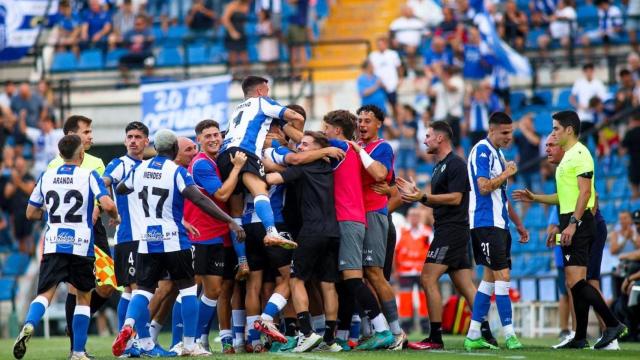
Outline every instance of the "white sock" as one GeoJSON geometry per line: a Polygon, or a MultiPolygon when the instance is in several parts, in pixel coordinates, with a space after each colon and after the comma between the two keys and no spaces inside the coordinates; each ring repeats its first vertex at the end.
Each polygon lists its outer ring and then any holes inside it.
{"type": "Polygon", "coordinates": [[[195,338],[193,337],[183,337],[183,343],[184,347],[187,351],[191,351],[194,349],[195,345],[195,338]]]}
{"type": "Polygon", "coordinates": [[[158,336],[163,326],[163,325],[154,320],[152,320],[149,330],[151,337],[154,343],[157,343],[158,336]]]}
{"type": "Polygon", "coordinates": [[[201,344],[205,345],[209,345],[209,343],[208,334],[202,334],[199,340],[201,344]]]}
{"type": "Polygon", "coordinates": [[[473,320],[471,320],[470,326],[468,331],[467,338],[474,340],[478,339],[482,336],[481,331],[481,323],[477,321],[473,320]]]}
{"type": "Polygon", "coordinates": [[[350,331],[348,330],[337,330],[336,334],[336,338],[339,339],[347,341],[349,336],[350,331]]]}
{"type": "Polygon", "coordinates": [[[370,319],[366,316],[365,316],[361,318],[361,329],[362,335],[363,337],[367,337],[372,335],[372,328],[370,319]]]}
{"type": "MultiPolygon", "coordinates": [[[[370,324],[372,325],[375,332],[377,333],[389,330],[386,320],[383,314],[381,313],[374,318],[375,319],[370,320],[370,324]]],[[[364,320],[363,323],[364,325],[364,320]]]]}
{"type": "Polygon", "coordinates": [[[515,335],[515,331],[512,323],[503,327],[503,331],[504,333],[505,339],[515,335]]]}
{"type": "Polygon", "coordinates": [[[124,326],[130,326],[132,329],[135,325],[135,319],[131,318],[127,318],[126,320],[125,318],[124,326]]]}
{"type": "Polygon", "coordinates": [[[153,340],[149,337],[147,338],[143,338],[139,339],[139,344],[142,350],[149,351],[152,350],[154,348],[154,344],[153,340]]]}
{"type": "Polygon", "coordinates": [[[388,324],[393,335],[398,335],[402,334],[403,331],[400,325],[399,320],[395,320],[388,324]]]}

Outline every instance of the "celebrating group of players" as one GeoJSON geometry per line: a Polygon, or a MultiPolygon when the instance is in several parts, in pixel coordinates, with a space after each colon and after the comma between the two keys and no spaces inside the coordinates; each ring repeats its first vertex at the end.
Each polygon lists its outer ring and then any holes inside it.
{"type": "MultiPolygon", "coordinates": [[[[514,162],[506,162],[500,149],[510,143],[513,131],[510,117],[502,112],[491,115],[489,137],[473,147],[468,165],[452,151],[452,128],[444,122],[430,123],[424,144],[437,161],[429,194],[420,191],[412,179],[393,178],[393,148],[378,136],[384,120],[384,113],[374,106],[362,106],[355,115],[343,109],[330,112],[323,117],[323,132],[304,131],[305,111],[297,105],[282,106],[270,99],[267,79],[251,75],[242,82],[245,101],[236,106],[224,138],[217,121],[203,120],[194,127],[200,151],[189,141],[166,129],[155,132],[153,140],[157,155],[143,161],[144,150],[149,143],[149,131],[143,123],[131,122],[125,130],[127,154],[110,162],[103,174],[93,157],[83,152],[91,146],[91,119],[74,115],[65,122],[65,136],[59,143],[60,157],[39,180],[26,208],[28,218],[39,219],[46,213],[47,223],[37,296],[32,302],[14,348],[14,356],[20,360],[60,281],[69,283],[75,300],[67,307],[72,360],[89,359],[85,350],[89,320],[100,298],[93,271],[96,252],[109,251],[99,218],[99,208],[110,216],[117,227],[114,257],[116,283],[125,288],[118,305],[119,333],[112,346],[114,356],[210,356],[208,339],[210,324],[216,312],[223,353],[267,351],[262,336],[271,350],[296,352],[392,349],[444,349],[441,332],[442,304],[437,281],[446,272],[473,308],[472,322],[464,345],[467,350],[497,347],[486,320],[493,291],[508,349],[522,348],[513,330],[509,292],[510,246],[509,220],[514,221],[522,243],[529,237],[506,197],[506,181],[517,172],[514,162]],[[428,297],[431,333],[428,339],[409,344],[400,326],[394,292],[389,281],[395,238],[389,215],[402,202],[419,202],[434,209],[435,233],[422,274],[422,284],[428,297]],[[157,343],[157,308],[173,306],[173,341],[169,352],[157,343]],[[477,291],[473,283],[468,249],[470,238],[477,265],[488,267],[477,291]]],[[[624,332],[617,322],[607,321],[608,332],[596,346],[605,346],[624,332]]],[[[579,266],[576,254],[566,266],[579,266]]],[[[587,288],[576,279],[585,295],[587,288]]],[[[530,192],[520,196],[530,200],[530,192]]]]}

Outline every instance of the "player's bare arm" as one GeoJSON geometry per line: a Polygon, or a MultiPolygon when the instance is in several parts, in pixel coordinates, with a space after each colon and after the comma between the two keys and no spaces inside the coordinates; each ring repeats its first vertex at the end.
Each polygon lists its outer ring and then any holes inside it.
{"type": "Polygon", "coordinates": [[[230,198],[239,180],[240,171],[246,162],[247,158],[246,153],[236,151],[235,154],[231,155],[231,161],[234,166],[228,178],[222,185],[214,194],[215,198],[220,201],[225,202],[230,198]]]}
{"type": "Polygon", "coordinates": [[[503,185],[509,178],[517,173],[517,167],[515,162],[511,161],[506,164],[506,169],[498,176],[496,178],[490,179],[482,177],[478,177],[478,186],[481,194],[486,196],[494,191],[503,185]]]}

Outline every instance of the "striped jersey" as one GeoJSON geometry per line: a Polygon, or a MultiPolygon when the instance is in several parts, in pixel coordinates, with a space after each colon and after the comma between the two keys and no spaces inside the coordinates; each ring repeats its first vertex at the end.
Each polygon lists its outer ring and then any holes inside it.
{"type": "Polygon", "coordinates": [[[43,254],[51,254],[55,253],[94,257],[93,213],[96,199],[109,195],[103,181],[95,170],[89,170],[73,165],[64,164],[56,168],[51,168],[45,171],[37,183],[29,199],[29,204],[39,208],[44,208],[47,214],[47,225],[44,237],[44,249],[43,254]]]}
{"type": "Polygon", "coordinates": [[[142,162],[131,170],[124,181],[126,187],[134,192],[131,209],[132,237],[134,241],[139,241],[138,253],[164,253],[190,249],[191,245],[186,229],[182,223],[183,217],[184,199],[181,193],[186,187],[195,185],[192,177],[185,168],[179,166],[164,156],[158,156],[142,162]]]}
{"type": "Polygon", "coordinates": [[[125,179],[130,170],[139,164],[141,160],[135,159],[127,155],[113,159],[107,166],[103,176],[109,178],[111,182],[112,193],[114,194],[116,205],[121,218],[121,223],[117,226],[115,237],[116,244],[126,243],[132,241],[131,210],[132,203],[136,201],[136,194],[132,193],[128,195],[118,195],[115,190],[118,184],[125,179]]]}
{"type": "Polygon", "coordinates": [[[482,177],[488,179],[492,179],[500,175],[506,169],[506,163],[502,150],[496,149],[487,138],[478,142],[472,149],[469,156],[468,165],[468,174],[471,187],[469,202],[469,220],[471,229],[483,227],[495,227],[507,229],[509,224],[508,215],[507,190],[507,181],[501,187],[486,195],[482,195],[479,189],[478,178],[482,177]]]}
{"type": "Polygon", "coordinates": [[[273,119],[282,119],[287,108],[282,106],[273,100],[267,97],[255,97],[248,99],[236,106],[229,124],[229,128],[222,146],[220,152],[221,153],[232,147],[237,147],[254,154],[259,157],[262,157],[263,144],[273,119]]]}

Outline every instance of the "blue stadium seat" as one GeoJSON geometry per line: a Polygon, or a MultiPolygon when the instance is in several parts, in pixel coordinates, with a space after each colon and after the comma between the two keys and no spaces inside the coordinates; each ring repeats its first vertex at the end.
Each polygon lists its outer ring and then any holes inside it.
{"type": "Polygon", "coordinates": [[[549,106],[553,103],[552,102],[553,95],[552,90],[538,90],[534,92],[534,96],[543,101],[543,106],[549,106]]]}
{"type": "Polygon", "coordinates": [[[585,30],[592,30],[598,28],[598,10],[596,6],[592,4],[583,4],[585,5],[578,6],[576,11],[578,24],[585,30]]]}
{"type": "Polygon", "coordinates": [[[20,253],[15,252],[10,254],[7,258],[3,266],[2,272],[3,276],[19,276],[25,273],[29,263],[30,259],[28,255],[20,253]]]}
{"type": "Polygon", "coordinates": [[[209,59],[207,46],[202,44],[196,44],[187,46],[187,60],[190,65],[202,65],[208,63],[209,59]]]}
{"type": "Polygon", "coordinates": [[[164,40],[164,45],[171,46],[178,46],[182,44],[182,40],[186,37],[189,32],[187,27],[182,25],[177,25],[175,26],[169,27],[166,38],[164,40]]]}
{"type": "Polygon", "coordinates": [[[157,58],[157,66],[162,67],[180,66],[183,65],[183,58],[181,53],[177,47],[163,47],[160,51],[157,58]]]}
{"type": "Polygon", "coordinates": [[[561,90],[560,89],[555,105],[556,108],[561,109],[568,109],[572,108],[572,107],[569,100],[571,95],[571,88],[566,88],[561,90]]]}
{"type": "Polygon", "coordinates": [[[227,53],[223,45],[219,43],[211,46],[209,52],[209,59],[212,64],[220,64],[226,62],[228,54],[227,53]]]}
{"type": "Polygon", "coordinates": [[[248,49],[248,58],[250,63],[255,63],[259,62],[259,59],[257,47],[257,43],[254,41],[249,40],[248,49]]]}
{"type": "Polygon", "coordinates": [[[81,52],[79,62],[78,60],[77,69],[80,70],[98,70],[104,68],[104,61],[102,51],[98,49],[92,49],[86,50],[81,52]]]}
{"type": "Polygon", "coordinates": [[[546,31],[543,29],[537,28],[539,29],[534,29],[530,31],[527,35],[526,43],[526,47],[530,49],[538,49],[538,45],[537,41],[539,37],[546,34],[546,31]]]}
{"type": "Polygon", "coordinates": [[[524,101],[526,100],[526,94],[522,92],[512,92],[510,95],[510,104],[512,111],[516,111],[521,109],[524,105],[524,101]]]}
{"type": "Polygon", "coordinates": [[[628,180],[625,178],[616,178],[616,179],[612,185],[610,192],[610,196],[615,199],[621,199],[630,195],[630,191],[628,183],[628,180]]]}
{"type": "Polygon", "coordinates": [[[119,63],[119,59],[123,56],[128,53],[128,50],[124,49],[115,49],[113,50],[108,52],[106,56],[105,63],[105,68],[109,69],[113,69],[118,67],[119,63]]]}
{"type": "Polygon", "coordinates": [[[16,280],[12,278],[0,278],[0,301],[9,301],[13,299],[15,295],[16,285],[16,280]]]}
{"type": "Polygon", "coordinates": [[[540,111],[535,114],[534,120],[534,124],[536,131],[540,134],[546,135],[550,133],[552,129],[552,124],[551,113],[548,111],[540,111]]]}
{"type": "Polygon", "coordinates": [[[51,66],[51,72],[67,72],[76,70],[77,64],[77,60],[76,55],[71,52],[60,52],[55,54],[54,55],[53,60],[51,66]]]}

